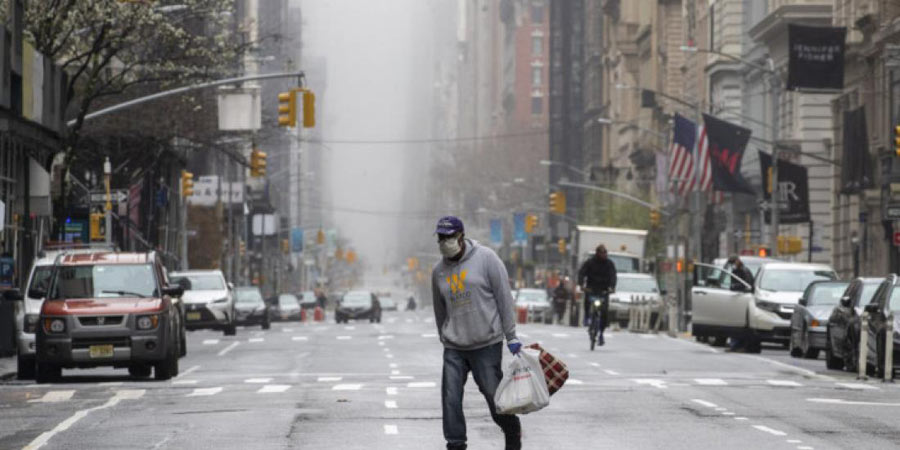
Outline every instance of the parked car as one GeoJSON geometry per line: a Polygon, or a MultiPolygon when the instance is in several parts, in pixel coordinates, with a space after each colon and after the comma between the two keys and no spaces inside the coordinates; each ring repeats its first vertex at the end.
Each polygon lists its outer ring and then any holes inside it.
{"type": "Polygon", "coordinates": [[[61,255],[58,259],[46,291],[35,287],[28,295],[33,298],[47,298],[42,307],[37,331],[36,380],[40,383],[59,378],[63,368],[87,368],[101,366],[127,367],[131,376],[148,377],[152,369],[156,379],[166,380],[178,375],[178,359],[183,350],[184,325],[179,304],[183,289],[179,286],[169,284],[164,267],[155,253],[101,253],[61,255]]]}
{"type": "Polygon", "coordinates": [[[708,283],[704,286],[696,285],[692,290],[692,324],[695,336],[700,340],[714,337],[716,344],[724,344],[728,337],[744,339],[748,352],[759,352],[761,342],[775,342],[787,345],[790,334],[790,322],[794,309],[807,286],[814,281],[837,279],[836,274],[832,268],[823,264],[789,263],[763,263],[752,285],[746,285],[730,271],[709,265],[719,272],[719,277],[711,276],[707,280],[716,279],[716,283],[708,283]]]}
{"type": "Polygon", "coordinates": [[[867,350],[867,372],[872,373],[879,377],[884,377],[887,370],[895,371],[900,365],[900,276],[891,273],[880,285],[870,301],[864,308],[869,318],[867,350]],[[892,368],[885,368],[887,338],[886,333],[889,321],[893,331],[890,338],[893,342],[892,361],[892,368]]]}
{"type": "Polygon", "coordinates": [[[381,322],[381,309],[379,301],[375,294],[370,291],[362,290],[348,292],[342,296],[337,305],[335,312],[335,318],[337,323],[346,323],[350,320],[369,320],[369,322],[381,322]]]}
{"type": "Polygon", "coordinates": [[[661,295],[657,281],[653,276],[647,274],[633,273],[622,273],[617,276],[617,282],[615,292],[610,295],[609,313],[611,322],[617,321],[626,327],[629,319],[629,309],[633,299],[637,300],[642,299],[648,300],[653,304],[658,305],[661,300],[661,295]]]}
{"type": "Polygon", "coordinates": [[[553,314],[552,307],[549,297],[546,291],[542,289],[523,288],[518,290],[515,299],[515,304],[517,308],[522,307],[526,308],[533,322],[552,323],[553,314]]]}
{"type": "Polygon", "coordinates": [[[195,271],[170,272],[170,283],[180,285],[184,290],[183,300],[185,312],[185,325],[188,330],[205,329],[221,330],[228,337],[236,334],[235,302],[231,286],[227,283],[223,274],[220,270],[195,270],[195,271]]]}
{"type": "Polygon", "coordinates": [[[279,320],[301,320],[301,307],[298,298],[291,294],[280,294],[272,304],[271,309],[272,316],[279,320]]]}
{"type": "Polygon", "coordinates": [[[269,306],[264,300],[259,288],[254,286],[243,286],[235,289],[235,302],[237,325],[260,325],[264,330],[271,328],[271,322],[269,306]]]}
{"type": "Polygon", "coordinates": [[[377,295],[382,311],[397,311],[398,307],[397,303],[395,299],[390,291],[385,291],[381,295],[377,295]]]}
{"type": "Polygon", "coordinates": [[[314,309],[318,304],[316,295],[314,291],[305,291],[301,293],[299,299],[300,305],[302,309],[314,309]]]}
{"type": "Polygon", "coordinates": [[[820,351],[826,349],[826,327],[830,316],[834,308],[839,304],[840,300],[850,283],[846,281],[818,281],[810,284],[804,292],[792,316],[791,323],[791,332],[789,342],[789,351],[791,356],[798,358],[817,359],[820,351]]]}
{"type": "Polygon", "coordinates": [[[845,367],[848,371],[855,372],[858,364],[860,325],[860,320],[863,306],[869,303],[878,288],[885,280],[884,278],[857,278],[852,281],[843,294],[838,304],[832,311],[826,325],[826,366],[830,369],[839,370],[845,367]]]}

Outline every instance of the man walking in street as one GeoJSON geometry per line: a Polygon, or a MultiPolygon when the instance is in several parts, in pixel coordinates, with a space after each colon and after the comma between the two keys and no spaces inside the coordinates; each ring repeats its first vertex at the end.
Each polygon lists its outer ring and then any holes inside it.
{"type": "Polygon", "coordinates": [[[553,305],[557,324],[562,324],[564,314],[571,297],[571,294],[569,290],[569,283],[570,281],[568,277],[564,277],[559,280],[558,284],[552,293],[553,305]]]}
{"type": "Polygon", "coordinates": [[[617,281],[617,273],[614,263],[608,259],[606,247],[602,244],[596,247],[595,255],[584,263],[578,272],[578,285],[582,287],[585,293],[584,306],[584,324],[587,325],[590,317],[590,309],[593,302],[592,298],[602,297],[602,302],[600,308],[600,330],[598,336],[598,345],[604,345],[603,333],[608,323],[609,293],[614,292],[617,281]]]}
{"type": "Polygon", "coordinates": [[[470,370],[487,403],[493,420],[503,431],[507,450],[521,450],[521,425],[517,416],[497,414],[494,402],[494,394],[502,378],[502,345],[505,337],[510,353],[517,354],[522,346],[517,338],[514,317],[514,304],[509,287],[508,274],[504,264],[494,251],[466,238],[462,221],[451,215],[438,220],[436,232],[442,258],[433,268],[432,283],[434,313],[439,336],[444,348],[443,357],[442,394],[443,432],[449,449],[467,449],[466,425],[463,410],[463,391],[470,370]]]}
{"type": "MultiPolygon", "coordinates": [[[[745,266],[740,258],[736,255],[729,258],[726,264],[725,268],[734,274],[730,283],[730,290],[740,292],[745,292],[749,290],[746,285],[737,280],[742,280],[750,286],[754,286],[754,277],[751,271],[745,266]]],[[[736,335],[731,337],[729,341],[729,347],[726,351],[742,353],[747,351],[746,345],[747,343],[743,336],[736,335]]]]}

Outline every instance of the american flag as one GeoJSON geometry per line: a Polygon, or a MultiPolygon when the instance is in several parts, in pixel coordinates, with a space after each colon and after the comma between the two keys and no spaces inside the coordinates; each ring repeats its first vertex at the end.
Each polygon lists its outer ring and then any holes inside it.
{"type": "Polygon", "coordinates": [[[695,159],[693,154],[694,144],[697,138],[697,127],[695,123],[677,114],[674,121],[673,137],[669,152],[669,168],[668,175],[671,191],[682,196],[693,190],[708,191],[712,190],[712,174],[709,162],[709,151],[705,128],[701,126],[699,132],[699,159],[702,163],[699,169],[699,181],[694,167],[695,159]]]}

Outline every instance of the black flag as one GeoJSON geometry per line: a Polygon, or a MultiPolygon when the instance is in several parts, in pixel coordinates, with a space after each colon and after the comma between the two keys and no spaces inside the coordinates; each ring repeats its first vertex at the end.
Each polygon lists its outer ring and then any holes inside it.
{"type": "Polygon", "coordinates": [[[711,171],[713,189],[717,191],[730,192],[740,192],[750,194],[756,194],[756,190],[741,176],[741,167],[743,155],[751,134],[750,130],[704,114],[703,118],[705,126],[706,140],[709,150],[709,164],[711,171]]]}
{"type": "Polygon", "coordinates": [[[842,90],[844,85],[844,57],[846,33],[846,28],[840,27],[819,27],[788,24],[789,56],[787,90],[808,88],[813,89],[827,89],[842,90]]]}
{"type": "Polygon", "coordinates": [[[873,188],[873,178],[872,165],[869,160],[869,155],[866,119],[864,107],[860,107],[855,110],[845,112],[843,116],[843,153],[841,169],[841,194],[856,194],[865,189],[873,188]]]}
{"type": "MultiPolygon", "coordinates": [[[[810,218],[808,178],[808,168],[779,159],[778,165],[779,195],[779,221],[784,224],[803,223],[809,222],[810,218]]],[[[759,158],[762,174],[764,199],[770,202],[772,189],[771,180],[772,156],[759,150],[759,158]]],[[[770,212],[766,211],[765,217],[766,223],[770,222],[770,212]]]]}

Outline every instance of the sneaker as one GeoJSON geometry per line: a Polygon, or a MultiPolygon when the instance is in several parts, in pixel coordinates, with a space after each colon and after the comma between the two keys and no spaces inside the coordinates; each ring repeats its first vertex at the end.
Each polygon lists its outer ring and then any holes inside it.
{"type": "Polygon", "coordinates": [[[522,447],[521,442],[521,434],[514,435],[506,434],[505,437],[505,450],[521,450],[522,447]]]}
{"type": "Polygon", "coordinates": [[[463,443],[464,444],[451,444],[447,443],[447,449],[450,450],[467,450],[467,444],[463,443]]]}

